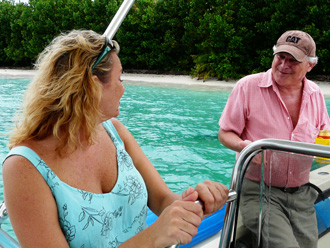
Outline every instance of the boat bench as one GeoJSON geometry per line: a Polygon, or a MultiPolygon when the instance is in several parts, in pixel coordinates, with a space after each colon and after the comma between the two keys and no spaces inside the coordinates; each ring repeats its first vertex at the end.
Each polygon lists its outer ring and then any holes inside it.
{"type": "Polygon", "coordinates": [[[321,189],[323,193],[324,198],[323,200],[321,196],[318,197],[314,206],[315,206],[317,221],[319,237],[320,238],[326,234],[330,232],[330,198],[329,200],[330,194],[330,165],[328,165],[321,168],[311,171],[310,176],[310,182],[317,186],[321,189]]]}

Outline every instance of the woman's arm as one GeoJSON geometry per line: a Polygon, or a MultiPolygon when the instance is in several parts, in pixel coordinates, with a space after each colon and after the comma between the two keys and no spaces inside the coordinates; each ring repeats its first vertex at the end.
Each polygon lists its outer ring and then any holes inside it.
{"type": "Polygon", "coordinates": [[[142,176],[147,186],[148,194],[148,206],[156,215],[160,215],[163,210],[175,200],[182,200],[181,196],[172,192],[165,183],[157,171],[142,150],[135,139],[122,123],[115,119],[111,119],[119,135],[124,143],[126,150],[131,157],[135,166],[142,176]]]}
{"type": "Polygon", "coordinates": [[[147,186],[149,196],[149,200],[148,204],[152,211],[158,215],[175,200],[181,200],[188,195],[193,194],[190,198],[185,200],[194,201],[198,198],[202,200],[205,206],[205,214],[209,214],[213,213],[225,204],[229,191],[225,185],[207,180],[203,183],[199,183],[195,188],[196,193],[195,193],[189,189],[183,192],[182,196],[173,193],[167,186],[157,171],[148,159],[134,138],[126,128],[117,119],[112,119],[114,125],[125,145],[125,150],[129,153],[133,160],[134,164],[143,177],[147,186]]]}
{"type": "Polygon", "coordinates": [[[56,203],[48,186],[43,178],[34,166],[26,159],[20,156],[11,156],[4,162],[2,171],[4,188],[4,197],[10,220],[21,247],[26,248],[45,247],[49,248],[56,247],[69,247],[59,225],[56,203]]]}
{"type": "MultiPolygon", "coordinates": [[[[193,236],[197,234],[197,229],[201,222],[204,216],[202,208],[199,204],[194,203],[199,197],[205,204],[205,214],[209,214],[215,212],[225,204],[229,192],[226,186],[219,183],[208,181],[197,185],[195,189],[189,188],[183,192],[182,196],[173,193],[167,186],[159,174],[145,155],[140,147],[134,138],[130,133],[118,120],[111,119],[118,133],[125,144],[125,148],[132,158],[134,164],[141,174],[147,186],[148,194],[148,205],[151,210],[159,216],[156,222],[146,229],[125,243],[122,247],[137,247],[136,244],[142,244],[145,239],[149,240],[150,247],[165,247],[179,243],[184,244],[190,242],[193,236]]],[[[144,248],[149,246],[140,246],[144,248]]]]}

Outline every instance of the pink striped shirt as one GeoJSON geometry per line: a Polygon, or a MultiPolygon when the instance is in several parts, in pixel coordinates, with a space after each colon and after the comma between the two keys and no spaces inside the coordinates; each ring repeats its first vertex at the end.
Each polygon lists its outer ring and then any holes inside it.
{"type": "MultiPolygon", "coordinates": [[[[311,81],[304,78],[304,86],[300,111],[298,122],[294,129],[290,115],[281,97],[277,86],[272,77],[271,69],[266,72],[247,76],[238,81],[235,87],[229,97],[227,103],[219,121],[219,125],[223,130],[235,132],[242,140],[246,140],[255,141],[260,139],[269,138],[281,139],[312,143],[315,143],[315,138],[320,130],[330,130],[330,122],[323,95],[319,87],[311,81]]],[[[294,187],[299,186],[308,182],[311,163],[311,159],[294,159],[287,156],[271,155],[267,153],[267,162],[268,166],[265,167],[265,180],[277,187],[294,187]]],[[[254,180],[260,180],[260,173],[252,173],[253,168],[250,168],[250,176],[255,175],[254,180]]]]}

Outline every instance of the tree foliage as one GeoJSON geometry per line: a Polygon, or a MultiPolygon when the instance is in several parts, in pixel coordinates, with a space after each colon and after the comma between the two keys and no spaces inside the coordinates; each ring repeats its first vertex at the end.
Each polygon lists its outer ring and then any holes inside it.
{"type": "MultiPolygon", "coordinates": [[[[272,58],[272,47],[280,35],[287,30],[298,29],[308,32],[314,39],[317,45],[317,54],[320,63],[311,71],[315,74],[330,74],[330,53],[329,49],[330,31],[328,24],[330,20],[330,9],[329,0],[224,0],[137,0],[115,36],[121,45],[121,61],[125,69],[150,70],[162,72],[175,72],[189,74],[201,78],[216,77],[220,79],[238,78],[243,75],[267,70],[271,66],[272,58]]],[[[0,66],[31,66],[38,55],[51,40],[58,34],[74,29],[91,29],[102,34],[124,0],[30,0],[29,4],[16,3],[12,0],[1,0],[0,8],[0,66]]]]}

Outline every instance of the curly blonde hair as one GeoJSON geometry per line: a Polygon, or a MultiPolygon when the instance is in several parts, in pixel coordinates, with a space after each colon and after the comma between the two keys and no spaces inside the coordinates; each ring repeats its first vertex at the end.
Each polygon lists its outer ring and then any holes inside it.
{"type": "MultiPolygon", "coordinates": [[[[37,73],[26,92],[24,100],[18,118],[16,126],[11,135],[9,145],[10,148],[26,140],[34,139],[41,140],[51,135],[55,136],[59,141],[56,151],[60,154],[64,150],[74,151],[82,142],[79,137],[79,132],[83,131],[85,136],[84,140],[90,145],[94,142],[93,136],[99,121],[102,116],[99,106],[101,98],[102,90],[100,83],[91,77],[95,74],[101,81],[105,81],[109,76],[112,63],[110,53],[92,70],[92,67],[105,45],[105,37],[92,31],[82,30],[74,30],[66,34],[61,34],[52,41],[39,56],[35,65],[37,73]]],[[[114,42],[118,53],[119,49],[118,43],[114,42]]]]}

